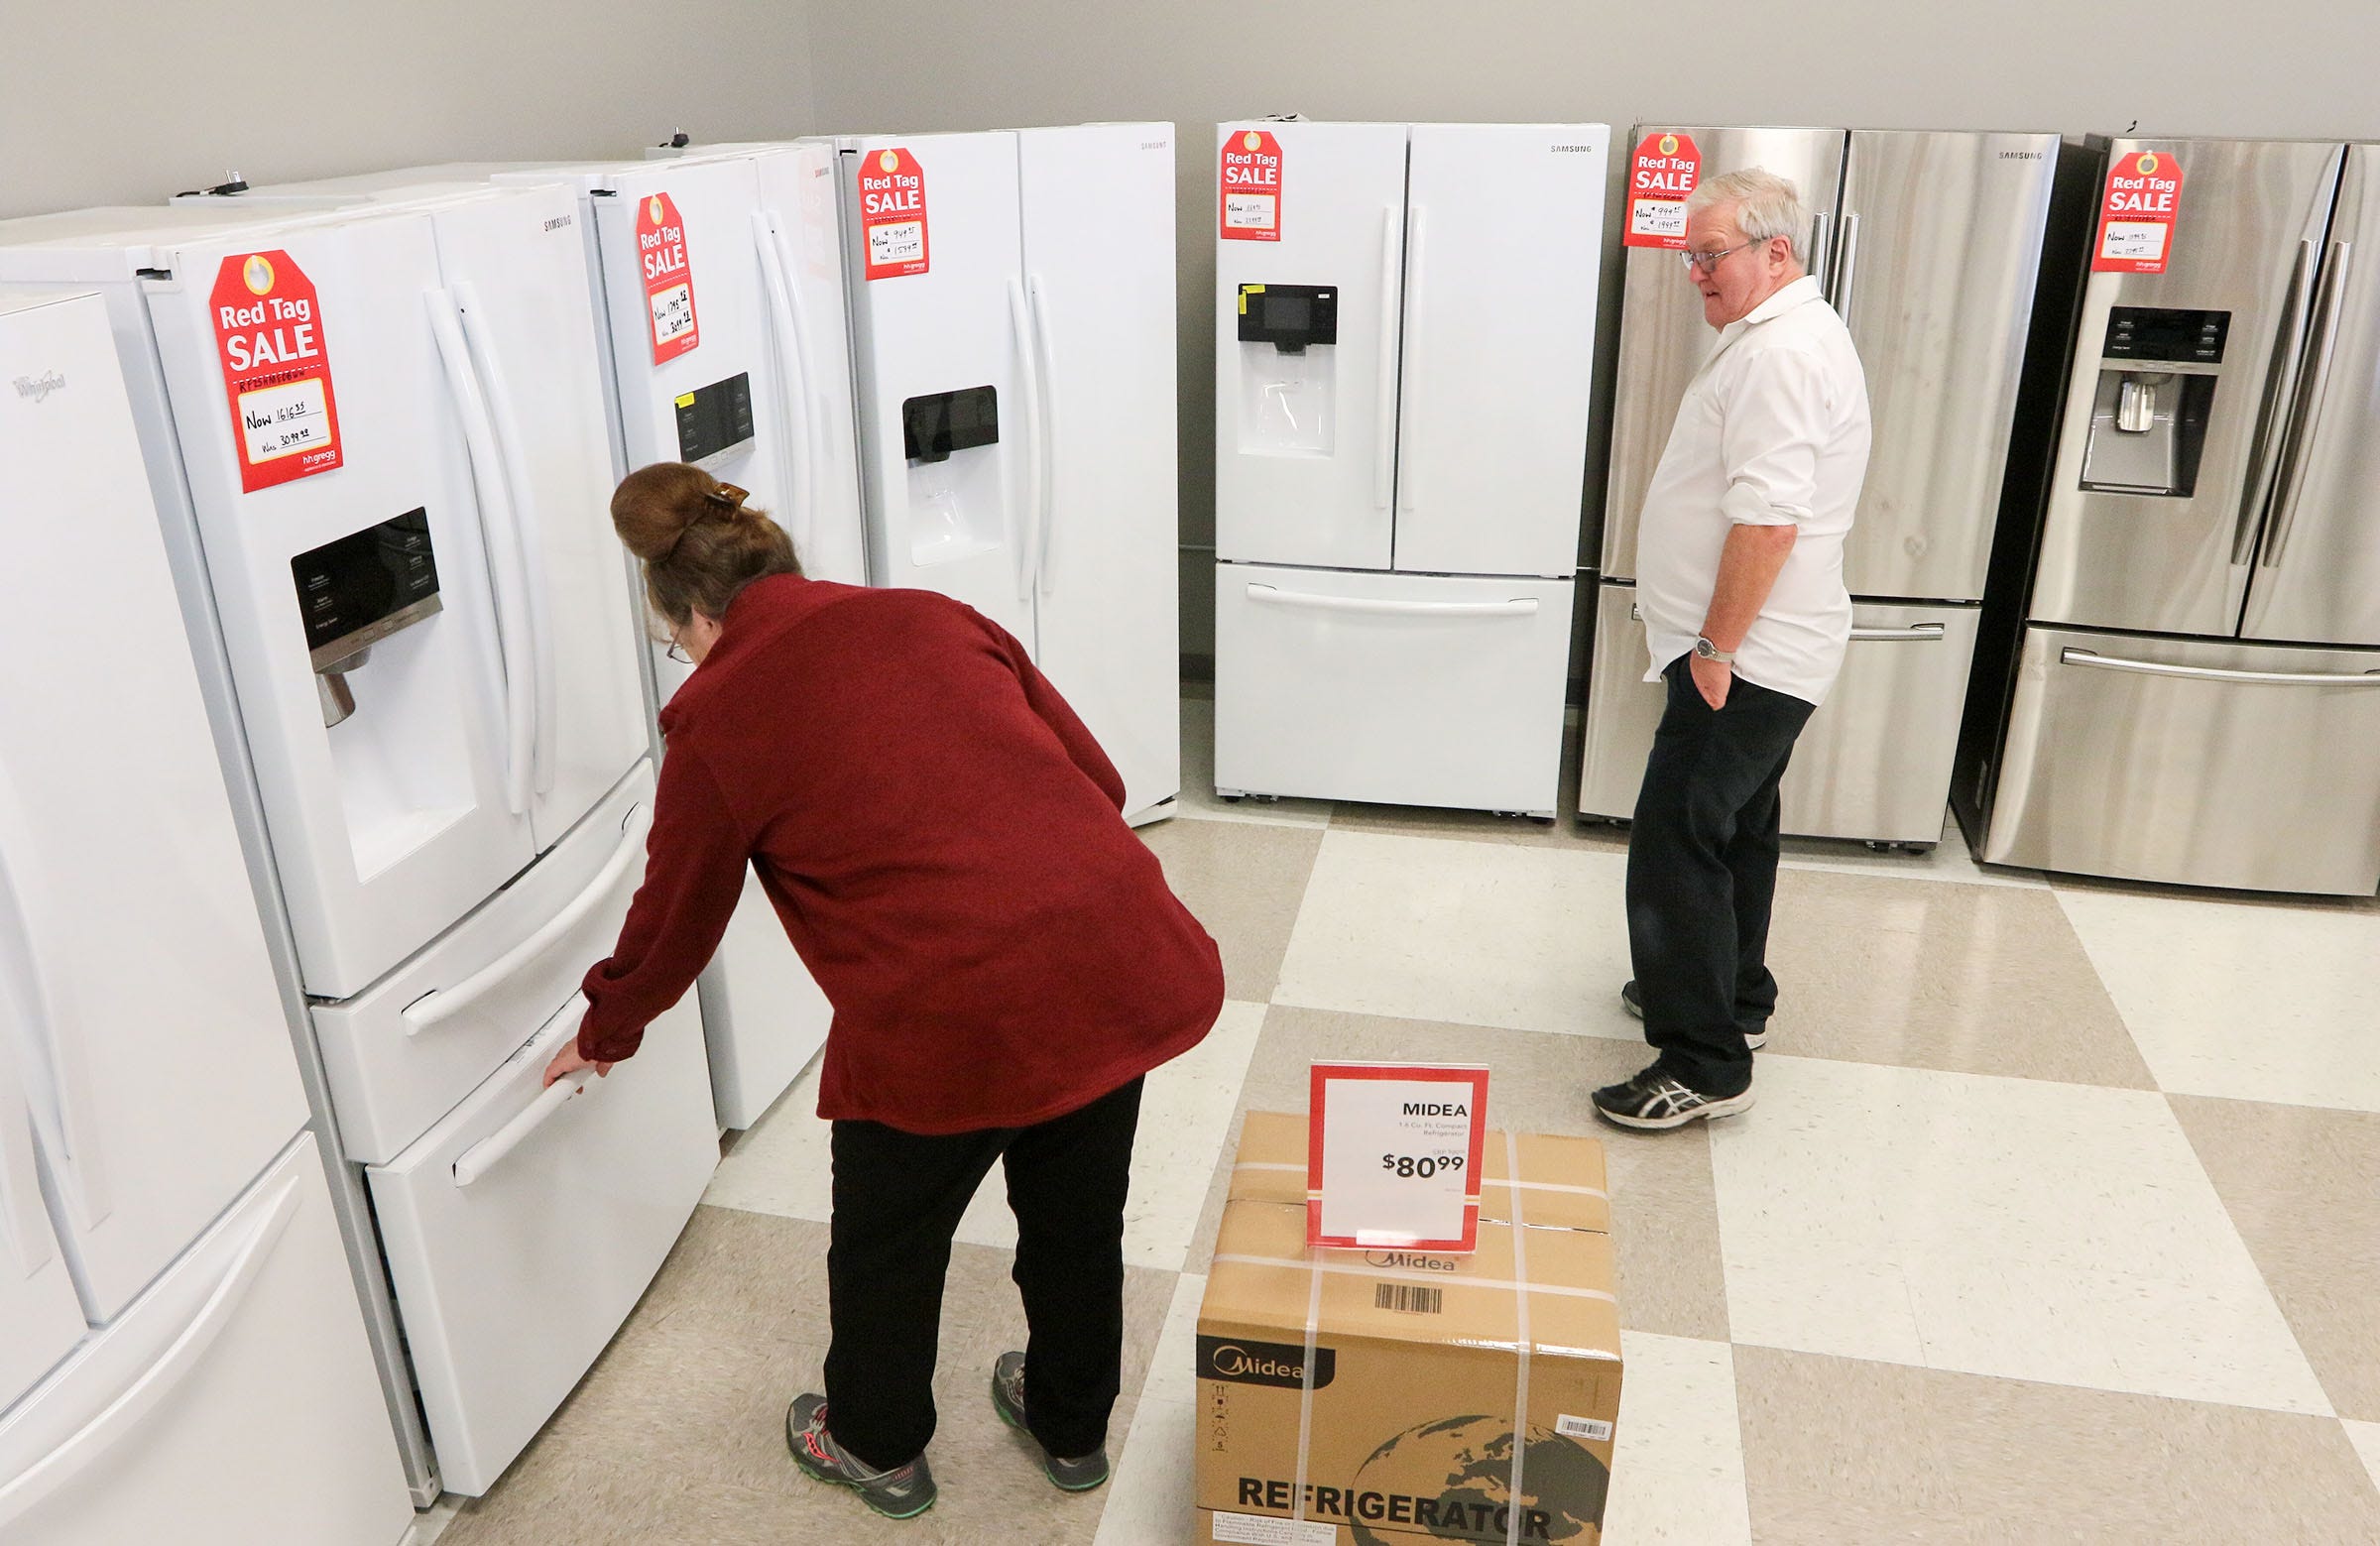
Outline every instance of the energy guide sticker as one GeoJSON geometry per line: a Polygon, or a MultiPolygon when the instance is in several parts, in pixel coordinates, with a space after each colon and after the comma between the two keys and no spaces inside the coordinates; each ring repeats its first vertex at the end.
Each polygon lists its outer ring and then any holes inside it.
{"type": "Polygon", "coordinates": [[[209,301],[227,399],[233,420],[243,490],[249,493],[339,468],[343,461],[329,355],[316,288],[285,250],[230,254],[221,261],[209,301]]]}
{"type": "Polygon", "coordinates": [[[1271,132],[1251,129],[1234,134],[1222,143],[1219,178],[1219,236],[1223,240],[1273,241],[1280,240],[1283,158],[1278,142],[1271,132]]]}

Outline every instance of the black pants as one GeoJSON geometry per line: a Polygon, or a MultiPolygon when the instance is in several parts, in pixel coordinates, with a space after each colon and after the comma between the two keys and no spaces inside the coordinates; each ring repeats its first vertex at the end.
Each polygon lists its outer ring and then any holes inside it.
{"type": "Polygon", "coordinates": [[[1770,1016],[1778,991],[1764,957],[1779,856],[1779,787],[1796,738],[1814,709],[1809,702],[1735,678],[1724,708],[1714,711],[1694,684],[1687,656],[1667,668],[1668,703],[1651,752],[1630,834],[1626,895],[1632,966],[1644,1013],[1646,1040],[1658,1051],[1658,1071],[1716,1099],[1740,1094],[1751,1081],[1751,1055],[1743,1039],[1770,1016]]]}
{"type": "Polygon", "coordinates": [[[932,1389],[944,1280],[955,1228],[994,1162],[1005,1162],[1007,1193],[1019,1230],[1012,1276],[1020,1291],[1028,1327],[1025,1399],[1030,1432],[1053,1455],[1071,1460],[1101,1449],[1121,1376],[1124,1211],[1141,1088],[1136,1079],[1083,1108],[1034,1127],[926,1136],[868,1122],[833,1123],[833,1210],[828,1263],[832,1341],[824,1368],[830,1433],[845,1449],[872,1468],[895,1468],[922,1454],[937,1425],[932,1389]]]}

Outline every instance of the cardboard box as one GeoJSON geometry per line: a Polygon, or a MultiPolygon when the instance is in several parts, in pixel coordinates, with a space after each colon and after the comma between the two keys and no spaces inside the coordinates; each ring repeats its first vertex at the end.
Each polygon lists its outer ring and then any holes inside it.
{"type": "MultiPolygon", "coordinates": [[[[1486,1133],[1480,1190],[1482,1220],[1511,1223],[1517,1214],[1530,1227],[1580,1229],[1609,1234],[1610,1214],[1604,1147],[1593,1138],[1521,1133],[1508,1140],[1502,1130],[1490,1130],[1486,1133]],[[1516,1209],[1511,1170],[1511,1150],[1517,1148],[1521,1181],[1516,1209]]],[[[1246,1113],[1228,1194],[1231,1200],[1247,1199],[1303,1207],[1308,1199],[1308,1118],[1303,1114],[1252,1112],[1246,1113]]]]}
{"type": "MultiPolygon", "coordinates": [[[[1518,1137],[1520,1187],[1501,1163],[1486,1164],[1479,1249],[1471,1254],[1316,1249],[1305,1247],[1304,1118],[1250,1113],[1198,1323],[1197,1540],[1314,1546],[1411,1546],[1440,1541],[1584,1546],[1600,1543],[1622,1374],[1601,1146],[1592,1140],[1518,1137]],[[1498,1187],[1520,1199],[1526,1229],[1488,1216],[1498,1187]],[[1525,1407],[1515,1535],[1513,1413],[1525,1407]],[[1557,1217],[1598,1220],[1597,1228],[1539,1222],[1541,1197],[1557,1217]],[[1297,1155],[1297,1173],[1275,1169],[1286,1141],[1297,1155]]],[[[1507,1149],[1497,1133],[1487,1150],[1500,1161],[1507,1149]]]]}

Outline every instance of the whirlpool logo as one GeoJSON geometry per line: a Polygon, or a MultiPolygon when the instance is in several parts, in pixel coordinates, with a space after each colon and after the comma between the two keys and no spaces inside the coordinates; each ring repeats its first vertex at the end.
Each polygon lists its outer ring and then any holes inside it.
{"type": "Polygon", "coordinates": [[[55,369],[40,376],[20,376],[14,379],[13,384],[18,395],[39,404],[47,400],[50,395],[66,387],[66,378],[55,369]]]}
{"type": "MultiPolygon", "coordinates": [[[[1285,1388],[1302,1388],[1306,1382],[1306,1349],[1301,1345],[1216,1338],[1202,1335],[1197,1338],[1198,1377],[1285,1388]]],[[[1329,1386],[1335,1376],[1335,1350],[1317,1347],[1313,1354],[1313,1389],[1329,1386]]]]}

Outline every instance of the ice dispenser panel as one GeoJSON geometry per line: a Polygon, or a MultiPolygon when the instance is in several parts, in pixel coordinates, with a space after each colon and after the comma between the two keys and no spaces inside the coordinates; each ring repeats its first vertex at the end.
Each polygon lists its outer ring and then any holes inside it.
{"type": "Polygon", "coordinates": [[[2121,306],[2110,309],[2081,482],[2086,490],[2189,498],[2195,491],[2208,416],[2226,345],[2230,316],[2229,312],[2121,306]]]}
{"type": "Polygon", "coordinates": [[[365,664],[375,644],[440,610],[438,579],[425,509],[416,509],[300,554],[292,560],[292,569],[326,727],[339,725],[356,711],[347,675],[365,664]]]}
{"type": "Polygon", "coordinates": [[[1241,441],[1243,451],[1280,455],[1328,455],[1332,448],[1336,361],[1338,292],[1335,287],[1243,283],[1237,292],[1237,337],[1241,347],[1241,441]]]}
{"type": "Polygon", "coordinates": [[[988,385],[908,398],[902,403],[901,421],[909,491],[908,534],[912,562],[923,566],[968,557],[999,547],[1007,531],[1006,494],[1000,458],[990,450],[1001,442],[997,389],[988,385]]]}
{"type": "Polygon", "coordinates": [[[749,373],[742,373],[680,395],[674,401],[680,461],[711,468],[718,458],[752,440],[755,432],[754,412],[749,373]]]}

